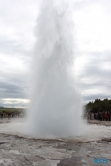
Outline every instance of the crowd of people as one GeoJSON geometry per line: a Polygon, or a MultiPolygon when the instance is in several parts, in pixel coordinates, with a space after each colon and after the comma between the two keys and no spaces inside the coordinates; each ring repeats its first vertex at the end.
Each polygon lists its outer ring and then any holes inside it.
{"type": "Polygon", "coordinates": [[[111,121],[111,112],[107,111],[108,112],[102,112],[92,113],[88,113],[86,114],[86,118],[89,120],[94,120],[107,121],[111,121]]]}

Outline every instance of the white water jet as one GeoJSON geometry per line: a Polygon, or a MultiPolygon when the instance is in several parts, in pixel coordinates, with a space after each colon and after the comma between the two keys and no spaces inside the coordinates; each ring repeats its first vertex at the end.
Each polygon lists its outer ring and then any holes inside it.
{"type": "Polygon", "coordinates": [[[77,87],[75,79],[72,75],[70,70],[72,66],[74,61],[74,40],[73,42],[74,34],[73,36],[74,29],[72,16],[71,11],[68,6],[68,4],[63,1],[51,0],[44,0],[41,7],[40,14],[37,20],[36,35],[37,41],[35,47],[33,58],[32,77],[31,76],[32,86],[31,101],[30,108],[28,114],[27,120],[28,128],[28,132],[35,135],[43,137],[48,137],[52,136],[57,137],[62,137],[73,136],[81,133],[84,128],[84,124],[82,120],[81,96],[77,87]]]}

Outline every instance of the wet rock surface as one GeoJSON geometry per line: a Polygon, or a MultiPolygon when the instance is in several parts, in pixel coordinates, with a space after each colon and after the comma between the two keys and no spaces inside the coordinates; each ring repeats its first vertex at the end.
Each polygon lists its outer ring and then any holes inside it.
{"type": "Polygon", "coordinates": [[[91,166],[98,165],[94,163],[94,158],[104,158],[108,159],[108,163],[104,164],[97,164],[100,166],[102,165],[111,166],[111,122],[107,122],[103,121],[102,122],[96,121],[89,121],[90,125],[94,127],[89,129],[91,129],[90,137],[78,137],[67,139],[48,139],[32,138],[18,134],[14,134],[17,132],[13,132],[9,125],[11,123],[4,123],[4,122],[0,124],[0,166],[91,166]],[[96,130],[96,126],[94,129],[95,124],[95,122],[97,127],[98,125],[98,130],[96,130]]]}
{"type": "MultiPolygon", "coordinates": [[[[111,140],[110,138],[106,138],[96,141],[80,142],[76,140],[70,139],[57,140],[55,139],[35,139],[22,137],[14,135],[5,134],[1,133],[0,136],[0,166],[82,166],[86,165],[87,166],[91,166],[95,165],[93,161],[94,158],[106,158],[110,161],[105,165],[111,166],[111,140]]],[[[104,164],[100,164],[98,165],[102,165],[104,164]]]]}

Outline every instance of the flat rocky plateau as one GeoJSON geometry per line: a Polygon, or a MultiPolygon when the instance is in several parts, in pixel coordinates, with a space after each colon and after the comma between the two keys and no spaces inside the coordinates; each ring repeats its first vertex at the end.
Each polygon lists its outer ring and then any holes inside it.
{"type": "Polygon", "coordinates": [[[111,166],[111,137],[104,137],[98,140],[87,140],[71,139],[73,138],[67,139],[46,139],[30,138],[12,134],[4,133],[0,133],[0,166],[92,166],[97,165],[101,166],[102,165],[111,166]],[[109,160],[110,161],[106,164],[94,164],[93,160],[95,159],[93,158],[105,158],[109,160]]]}

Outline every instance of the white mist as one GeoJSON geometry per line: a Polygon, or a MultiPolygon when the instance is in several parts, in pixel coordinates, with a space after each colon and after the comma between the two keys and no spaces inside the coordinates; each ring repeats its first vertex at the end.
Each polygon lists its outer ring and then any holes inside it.
{"type": "Polygon", "coordinates": [[[51,0],[44,0],[41,7],[40,14],[37,20],[36,34],[37,41],[35,45],[34,55],[33,56],[32,75],[31,79],[32,83],[31,102],[30,107],[28,114],[27,121],[29,133],[41,137],[48,137],[52,136],[57,137],[64,137],[77,135],[83,131],[84,127],[82,119],[81,97],[74,78],[71,73],[71,68],[74,63],[74,41],[73,43],[74,33],[73,35],[74,30],[73,21],[70,8],[69,9],[68,4],[63,1],[51,0]]]}

